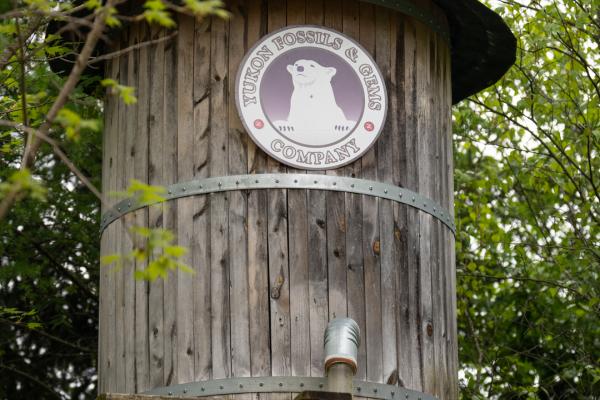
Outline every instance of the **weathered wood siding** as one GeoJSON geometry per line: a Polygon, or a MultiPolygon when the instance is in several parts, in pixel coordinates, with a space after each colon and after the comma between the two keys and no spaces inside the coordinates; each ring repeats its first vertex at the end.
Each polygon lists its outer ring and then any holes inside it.
{"type": "MultiPolygon", "coordinates": [[[[117,270],[102,269],[100,292],[99,392],[141,392],[157,386],[222,377],[284,375],[323,376],[323,332],[329,318],[348,315],[358,321],[362,334],[357,378],[400,385],[448,399],[457,399],[457,350],[455,296],[454,237],[439,220],[413,208],[382,199],[354,194],[322,191],[273,189],[231,192],[184,198],[132,213],[124,218],[128,224],[172,229],[189,252],[183,260],[197,271],[194,277],[181,272],[151,283],[135,281],[132,272],[142,264],[117,270]]],[[[138,104],[128,107],[115,97],[106,97],[103,182],[105,193],[124,190],[132,178],[160,186],[204,177],[271,172],[300,172],[279,164],[254,145],[242,127],[235,108],[233,91],[236,71],[246,50],[267,32],[292,24],[317,24],[339,30],[359,41],[375,58],[386,80],[389,99],[388,119],[378,142],[361,160],[340,169],[315,173],[373,179],[415,190],[452,210],[451,84],[448,43],[421,23],[397,12],[356,1],[327,0],[232,0],[233,16],[230,21],[180,18],[177,37],[132,51],[108,63],[107,76],[137,88],[138,104]]],[[[123,219],[108,226],[101,239],[102,255],[127,251],[144,243],[130,241],[123,219]]],[[[135,24],[126,29],[113,50],[170,34],[155,28],[135,24]]],[[[444,18],[427,0],[418,3],[444,18]]],[[[289,394],[270,397],[289,400],[289,394]]]]}

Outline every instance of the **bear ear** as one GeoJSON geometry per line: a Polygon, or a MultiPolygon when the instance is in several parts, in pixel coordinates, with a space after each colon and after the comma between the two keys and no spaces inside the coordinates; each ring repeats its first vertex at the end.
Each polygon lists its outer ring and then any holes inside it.
{"type": "Polygon", "coordinates": [[[337,72],[336,68],[332,67],[328,67],[326,71],[327,71],[328,76],[332,77],[335,76],[336,72],[337,72]]]}
{"type": "Polygon", "coordinates": [[[287,68],[288,71],[291,75],[293,72],[293,70],[294,66],[292,65],[288,65],[287,68]]]}

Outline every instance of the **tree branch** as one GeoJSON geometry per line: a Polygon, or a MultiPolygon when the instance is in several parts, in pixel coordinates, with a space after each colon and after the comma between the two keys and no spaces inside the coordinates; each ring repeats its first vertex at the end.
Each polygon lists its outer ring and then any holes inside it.
{"type": "MultiPolygon", "coordinates": [[[[35,129],[15,123],[11,121],[4,120],[0,120],[0,125],[9,126],[27,132],[30,136],[41,139],[52,147],[54,152],[82,182],[101,202],[103,206],[108,207],[107,203],[104,203],[102,194],[100,192],[91,182],[73,163],[66,155],[55,140],[35,129]]],[[[0,221],[3,216],[0,211],[0,221]]]]}
{"type": "Polygon", "coordinates": [[[574,294],[579,297],[590,300],[590,297],[567,285],[559,282],[545,280],[527,277],[517,276],[498,276],[483,274],[475,274],[463,272],[457,272],[457,276],[467,276],[476,278],[489,279],[498,281],[513,280],[515,281],[530,282],[564,289],[574,294]]]}
{"type": "Polygon", "coordinates": [[[148,46],[160,43],[164,41],[170,40],[177,36],[178,32],[177,30],[167,36],[161,37],[157,39],[152,40],[139,43],[117,51],[99,56],[91,59],[88,63],[88,65],[92,65],[99,62],[112,59],[123,55],[135,50],[148,46]]]}
{"type": "MultiPolygon", "coordinates": [[[[10,59],[19,48],[19,40],[17,40],[5,48],[0,56],[0,70],[3,70],[8,63],[10,59]]],[[[41,24],[42,20],[42,16],[36,16],[30,24],[26,32],[21,38],[25,38],[29,37],[38,29],[41,24]]]]}
{"type": "MultiPolygon", "coordinates": [[[[55,271],[70,280],[84,292],[87,294],[90,299],[97,301],[98,299],[97,295],[88,288],[79,278],[69,271],[61,264],[53,258],[51,254],[44,249],[41,244],[31,241],[32,244],[39,253],[47,259],[54,267],[55,271]]],[[[16,233],[22,237],[26,236],[20,231],[16,229],[16,233]]]]}
{"type": "MultiPolygon", "coordinates": [[[[78,57],[75,64],[58,96],[53,105],[48,112],[46,120],[38,130],[42,135],[46,135],[59,112],[68,100],[72,91],[73,91],[80,78],[103,30],[105,26],[105,21],[108,14],[109,10],[113,5],[114,0],[108,0],[96,16],[94,20],[93,26],[87,37],[81,52],[78,57]]],[[[30,168],[35,160],[35,156],[42,141],[38,138],[34,138],[30,146],[26,147],[21,164],[21,170],[30,168]]]]}
{"type": "MultiPolygon", "coordinates": [[[[107,0],[106,4],[98,12],[94,20],[93,26],[87,37],[81,52],[78,57],[75,64],[68,77],[57,98],[47,114],[46,120],[37,131],[38,135],[32,139],[28,146],[26,146],[22,159],[21,166],[21,170],[29,169],[33,164],[42,141],[40,138],[47,135],[52,125],[60,110],[64,107],[81,76],[105,26],[105,20],[115,0],[107,0]]],[[[0,221],[4,218],[17,199],[17,195],[11,195],[5,197],[0,204],[0,221]]]]}
{"type": "Polygon", "coordinates": [[[62,400],[62,396],[57,393],[48,385],[31,375],[25,372],[9,366],[0,363],[0,369],[4,369],[8,371],[12,372],[25,378],[35,383],[49,392],[56,398],[62,400]]]}
{"type": "Polygon", "coordinates": [[[30,332],[34,332],[51,340],[77,350],[84,353],[89,354],[95,354],[95,352],[91,349],[77,345],[41,330],[28,328],[22,324],[2,318],[0,318],[0,322],[19,328],[23,328],[30,332]]]}

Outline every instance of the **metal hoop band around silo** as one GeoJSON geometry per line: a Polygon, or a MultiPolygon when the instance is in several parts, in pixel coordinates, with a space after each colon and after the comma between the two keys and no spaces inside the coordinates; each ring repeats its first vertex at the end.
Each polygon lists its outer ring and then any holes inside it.
{"type": "MultiPolygon", "coordinates": [[[[330,392],[327,388],[327,379],[318,377],[304,377],[288,376],[286,377],[254,377],[221,379],[180,384],[157,388],[143,393],[144,395],[171,396],[176,398],[216,396],[236,394],[255,393],[299,393],[307,391],[330,392]]],[[[384,400],[438,400],[434,396],[424,393],[406,389],[398,386],[355,380],[353,386],[353,395],[363,397],[384,400]]]]}
{"type": "MultiPolygon", "coordinates": [[[[376,197],[389,200],[415,208],[424,212],[439,220],[455,234],[456,227],[450,211],[445,209],[435,201],[410,190],[386,183],[368,180],[336,176],[312,174],[255,174],[253,175],[236,175],[220,177],[213,177],[204,179],[178,183],[166,186],[166,193],[162,195],[165,201],[191,196],[230,191],[266,189],[303,189],[333,191],[353,193],[376,197]]],[[[131,212],[157,203],[143,203],[134,198],[128,198],[121,201],[103,215],[101,219],[101,232],[114,221],[131,212]]]]}

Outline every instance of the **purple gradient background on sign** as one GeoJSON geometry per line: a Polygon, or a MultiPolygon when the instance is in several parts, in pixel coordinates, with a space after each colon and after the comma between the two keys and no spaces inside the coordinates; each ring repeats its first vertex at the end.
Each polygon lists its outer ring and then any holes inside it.
{"type": "Polygon", "coordinates": [[[364,107],[364,95],[361,83],[358,76],[349,64],[339,56],[329,51],[313,47],[303,47],[290,50],[278,56],[269,66],[264,73],[260,89],[260,100],[264,112],[270,121],[287,120],[290,108],[290,101],[293,90],[292,78],[286,67],[293,64],[299,59],[313,60],[325,67],[334,67],[337,71],[331,81],[336,101],[348,120],[360,121],[364,107]]]}

